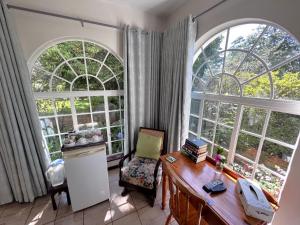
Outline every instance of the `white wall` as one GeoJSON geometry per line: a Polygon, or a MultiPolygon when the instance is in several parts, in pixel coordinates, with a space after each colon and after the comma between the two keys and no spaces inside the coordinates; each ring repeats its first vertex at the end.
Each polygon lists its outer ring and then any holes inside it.
{"type": "MultiPolygon", "coordinates": [[[[300,41],[300,27],[299,23],[300,19],[300,15],[299,11],[300,7],[300,0],[228,0],[227,2],[210,12],[204,15],[199,18],[198,35],[202,40],[213,28],[233,20],[247,18],[257,18],[270,21],[280,25],[286,29],[291,33],[300,41]]],[[[296,151],[285,187],[280,200],[280,208],[275,217],[272,224],[275,225],[300,225],[300,195],[299,191],[300,181],[300,151],[299,147],[296,151]]],[[[195,15],[203,11],[220,0],[191,0],[183,6],[175,11],[168,19],[167,24],[172,24],[190,14],[195,15]]]]}
{"type": "MultiPolygon", "coordinates": [[[[57,18],[10,9],[9,12],[11,12],[23,51],[27,60],[34,52],[37,49],[50,41],[64,37],[74,37],[90,39],[103,44],[122,57],[122,32],[117,30],[100,26],[85,24],[83,28],[79,22],[66,20],[57,18]]],[[[150,30],[161,30],[159,21],[155,16],[141,12],[141,11],[131,7],[113,4],[107,1],[97,0],[86,0],[82,1],[66,0],[8,0],[8,3],[30,8],[53,12],[76,17],[88,19],[115,25],[122,25],[126,24],[138,26],[150,30]]]]}

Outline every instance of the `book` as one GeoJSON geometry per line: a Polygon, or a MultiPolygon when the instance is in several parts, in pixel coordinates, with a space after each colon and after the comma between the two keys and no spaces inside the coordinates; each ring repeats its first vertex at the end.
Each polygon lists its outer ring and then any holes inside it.
{"type": "Polygon", "coordinates": [[[198,163],[205,160],[207,155],[207,152],[206,152],[202,154],[197,157],[194,156],[188,153],[185,149],[181,148],[181,154],[185,155],[187,157],[195,163],[198,163]]]}
{"type": "Polygon", "coordinates": [[[197,154],[201,154],[207,151],[207,145],[203,147],[199,148],[195,148],[195,147],[187,143],[186,142],[184,146],[192,151],[193,151],[197,154]]]}
{"type": "Polygon", "coordinates": [[[184,146],[181,147],[187,151],[187,152],[196,157],[197,157],[202,154],[206,152],[206,148],[203,152],[199,153],[195,151],[193,150],[192,150],[188,147],[184,145],[184,146]]]}
{"type": "Polygon", "coordinates": [[[186,143],[191,144],[189,145],[193,146],[198,149],[203,147],[207,146],[207,142],[206,142],[201,139],[194,138],[196,139],[186,139],[186,143]]]}

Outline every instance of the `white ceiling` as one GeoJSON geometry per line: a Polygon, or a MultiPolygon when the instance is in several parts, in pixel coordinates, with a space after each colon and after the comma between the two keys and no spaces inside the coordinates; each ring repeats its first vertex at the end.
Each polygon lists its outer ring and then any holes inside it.
{"type": "Polygon", "coordinates": [[[169,14],[189,0],[105,0],[107,1],[119,4],[123,4],[129,6],[137,8],[145,12],[147,12],[155,15],[162,16],[169,15],[169,14]]]}

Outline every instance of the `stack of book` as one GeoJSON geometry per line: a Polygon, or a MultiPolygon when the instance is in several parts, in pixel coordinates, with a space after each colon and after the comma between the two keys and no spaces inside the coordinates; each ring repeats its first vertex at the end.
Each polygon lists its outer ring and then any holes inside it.
{"type": "Polygon", "coordinates": [[[182,147],[181,149],[181,153],[186,156],[193,161],[193,162],[198,163],[205,160],[207,155],[207,143],[201,139],[186,139],[185,143],[182,147]]]}

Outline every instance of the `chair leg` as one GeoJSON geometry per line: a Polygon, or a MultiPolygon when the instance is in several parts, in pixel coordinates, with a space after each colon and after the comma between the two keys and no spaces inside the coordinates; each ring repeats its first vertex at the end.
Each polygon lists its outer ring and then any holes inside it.
{"type": "Polygon", "coordinates": [[[128,195],[129,191],[127,188],[124,188],[121,194],[122,197],[123,195],[123,197],[127,195],[128,195]]]}
{"type": "Polygon", "coordinates": [[[171,212],[167,218],[165,225],[169,225],[171,221],[172,217],[172,216],[171,212]]]}
{"type": "Polygon", "coordinates": [[[67,197],[67,201],[68,205],[71,205],[71,201],[69,191],[67,188],[66,193],[67,197]]]}
{"type": "Polygon", "coordinates": [[[57,210],[57,207],[55,199],[55,193],[51,193],[51,198],[52,202],[53,210],[57,210]]]}

